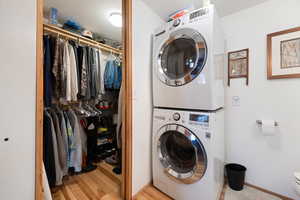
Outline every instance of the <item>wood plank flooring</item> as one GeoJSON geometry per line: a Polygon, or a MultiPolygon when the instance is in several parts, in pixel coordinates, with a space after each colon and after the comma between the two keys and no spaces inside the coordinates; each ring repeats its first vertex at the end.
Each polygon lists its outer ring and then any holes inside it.
{"type": "Polygon", "coordinates": [[[151,185],[145,187],[132,199],[135,200],[171,200],[173,199],[169,197],[151,185]]]}
{"type": "Polygon", "coordinates": [[[121,175],[116,175],[111,171],[113,167],[103,162],[103,163],[99,164],[97,169],[91,172],[73,176],[70,177],[66,180],[64,180],[64,184],[61,186],[53,189],[52,194],[53,200],[121,200],[120,194],[121,188],[121,175]]]}

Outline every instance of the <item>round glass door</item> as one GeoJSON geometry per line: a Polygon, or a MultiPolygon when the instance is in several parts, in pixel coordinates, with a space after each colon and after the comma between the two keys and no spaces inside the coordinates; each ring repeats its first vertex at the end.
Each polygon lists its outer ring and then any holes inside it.
{"type": "Polygon", "coordinates": [[[198,76],[202,70],[206,62],[207,52],[206,42],[201,34],[192,29],[182,29],[172,33],[169,39],[165,42],[160,51],[158,57],[159,75],[161,81],[170,86],[180,86],[188,83],[198,76]]]}
{"type": "Polygon", "coordinates": [[[188,184],[193,183],[201,179],[206,171],[207,161],[206,153],[204,148],[202,144],[198,138],[190,131],[182,126],[176,125],[167,125],[161,129],[160,137],[158,143],[158,151],[160,160],[167,174],[175,178],[181,182],[188,184]]]}

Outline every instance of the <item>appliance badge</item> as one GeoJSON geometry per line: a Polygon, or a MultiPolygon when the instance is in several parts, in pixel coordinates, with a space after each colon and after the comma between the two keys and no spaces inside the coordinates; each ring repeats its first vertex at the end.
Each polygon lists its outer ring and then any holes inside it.
{"type": "Polygon", "coordinates": [[[200,17],[206,15],[209,11],[209,9],[207,8],[203,8],[205,9],[201,9],[194,12],[190,14],[190,20],[200,17]]]}

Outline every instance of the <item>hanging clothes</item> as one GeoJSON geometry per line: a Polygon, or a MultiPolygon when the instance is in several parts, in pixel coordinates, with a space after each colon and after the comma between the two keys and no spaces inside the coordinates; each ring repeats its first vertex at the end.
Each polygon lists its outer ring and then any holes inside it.
{"type": "Polygon", "coordinates": [[[62,184],[63,172],[61,168],[59,159],[58,146],[56,134],[54,126],[53,121],[50,114],[46,111],[45,112],[45,116],[50,119],[50,123],[52,139],[53,149],[54,156],[55,170],[56,177],[55,178],[55,185],[57,186],[62,184]]]}
{"type": "Polygon", "coordinates": [[[45,169],[50,187],[54,187],[56,183],[56,172],[55,167],[54,150],[52,136],[52,132],[51,119],[49,115],[44,114],[43,139],[43,160],[45,165],[45,169]]]}
{"type": "Polygon", "coordinates": [[[78,78],[77,67],[77,63],[75,53],[75,51],[72,45],[69,42],[68,47],[70,58],[70,90],[70,95],[68,99],[66,100],[71,101],[77,101],[77,95],[79,90],[78,89],[78,78]]]}
{"type": "Polygon", "coordinates": [[[104,81],[105,89],[110,90],[116,90],[120,89],[122,80],[122,74],[121,67],[117,65],[116,61],[114,60],[111,60],[107,61],[104,74],[104,81]]]}
{"type": "Polygon", "coordinates": [[[59,38],[55,38],[55,45],[54,50],[53,61],[52,72],[54,76],[53,87],[53,95],[57,98],[61,97],[60,96],[61,80],[60,82],[61,74],[60,76],[61,70],[60,72],[61,66],[61,57],[60,59],[61,51],[61,42],[62,42],[59,38]]]}
{"type": "Polygon", "coordinates": [[[67,115],[70,121],[71,127],[72,127],[73,135],[71,148],[70,157],[70,167],[74,167],[75,171],[76,172],[80,172],[82,168],[82,147],[80,131],[79,126],[79,122],[77,117],[73,110],[72,111],[71,109],[67,111],[67,115]]]}
{"type": "Polygon", "coordinates": [[[60,164],[60,168],[61,168],[63,172],[63,176],[66,175],[65,169],[67,165],[67,157],[66,150],[64,144],[64,139],[62,134],[61,125],[58,117],[56,112],[53,110],[49,110],[49,114],[51,115],[55,130],[57,141],[57,146],[59,158],[60,164]]]}
{"type": "Polygon", "coordinates": [[[46,35],[43,39],[44,39],[44,94],[44,103],[45,107],[50,107],[52,104],[52,99],[53,93],[52,95],[53,88],[52,83],[53,83],[52,79],[53,81],[51,70],[52,63],[51,60],[51,55],[50,40],[50,36],[46,35]]]}
{"type": "Polygon", "coordinates": [[[105,60],[103,54],[104,53],[100,50],[98,50],[100,63],[100,74],[99,72],[100,80],[100,92],[101,96],[105,94],[105,87],[104,80],[105,68],[106,64],[105,66],[105,60]]]}
{"type": "Polygon", "coordinates": [[[58,117],[60,124],[61,136],[62,136],[64,151],[65,155],[63,156],[65,160],[64,160],[62,169],[63,171],[64,176],[68,174],[68,157],[69,153],[68,140],[67,128],[66,123],[63,112],[60,110],[58,110],[58,117]]]}

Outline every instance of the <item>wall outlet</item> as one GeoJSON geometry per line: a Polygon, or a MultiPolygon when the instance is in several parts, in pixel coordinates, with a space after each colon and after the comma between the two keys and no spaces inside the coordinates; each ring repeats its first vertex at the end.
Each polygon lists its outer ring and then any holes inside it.
{"type": "Polygon", "coordinates": [[[238,96],[233,96],[232,99],[232,106],[235,107],[239,107],[240,105],[240,97],[238,96]]]}

